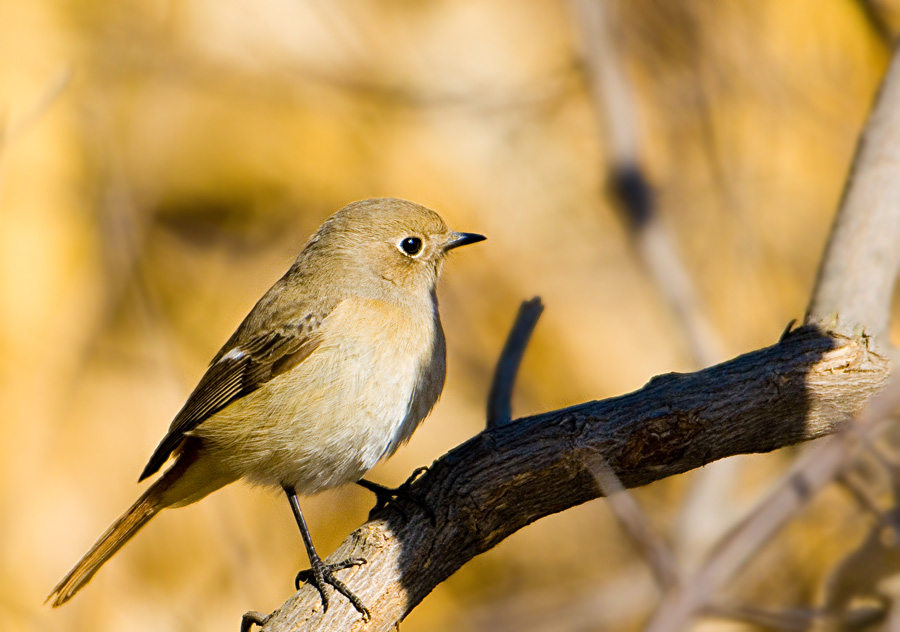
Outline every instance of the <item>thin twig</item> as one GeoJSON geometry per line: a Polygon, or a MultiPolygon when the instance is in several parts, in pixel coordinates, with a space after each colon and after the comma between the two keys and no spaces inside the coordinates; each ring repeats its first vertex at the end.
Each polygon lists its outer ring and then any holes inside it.
{"type": "Polygon", "coordinates": [[[680,574],[676,560],[666,544],[650,525],[649,521],[632,494],[628,492],[614,472],[600,455],[586,460],[586,464],[590,469],[601,492],[606,498],[606,502],[628,535],[641,552],[652,570],[657,585],[664,590],[673,589],[680,581],[680,574]]]}
{"type": "Polygon", "coordinates": [[[787,632],[807,632],[811,630],[834,629],[845,631],[858,631],[867,630],[885,619],[886,609],[882,606],[858,606],[837,617],[818,608],[771,610],[749,606],[732,607],[713,605],[704,610],[706,615],[746,622],[767,630],[777,630],[787,632]]]}
{"type": "MultiPolygon", "coordinates": [[[[687,350],[695,367],[711,366],[725,357],[725,347],[703,304],[674,237],[660,216],[653,187],[642,160],[642,122],[638,105],[638,93],[628,73],[618,35],[626,26],[621,13],[621,3],[604,0],[570,0],[575,24],[580,32],[581,56],[599,133],[598,143],[607,153],[607,187],[617,208],[623,217],[634,253],[680,330],[687,350]]],[[[725,461],[697,473],[693,480],[674,529],[676,545],[682,559],[693,560],[699,557],[709,531],[721,532],[725,527],[723,514],[717,510],[731,498],[741,462],[725,461]],[[710,516],[723,516],[716,525],[710,516]]]]}
{"type": "Polygon", "coordinates": [[[487,401],[487,428],[489,429],[507,424],[512,420],[512,395],[519,367],[532,334],[544,308],[539,297],[535,297],[520,304],[517,315],[498,360],[487,401]]]}
{"type": "Polygon", "coordinates": [[[882,13],[882,9],[878,6],[878,2],[871,0],[857,0],[857,3],[864,18],[870,26],[875,34],[884,44],[889,45],[893,43],[895,38],[890,25],[882,13]]]}
{"type": "Polygon", "coordinates": [[[861,508],[874,517],[880,522],[883,520],[883,512],[868,487],[855,476],[852,471],[848,469],[839,473],[835,480],[841,487],[845,489],[857,504],[861,508]]]}
{"type": "Polygon", "coordinates": [[[36,100],[17,117],[11,118],[5,126],[0,127],[0,150],[7,146],[31,127],[42,117],[64,92],[71,78],[71,68],[65,67],[57,72],[48,82],[36,100]]]}
{"type": "Polygon", "coordinates": [[[701,302],[674,239],[662,223],[656,210],[653,190],[641,162],[641,133],[634,89],[625,70],[615,38],[615,9],[611,2],[591,0],[571,0],[576,25],[579,29],[586,76],[599,129],[602,134],[601,143],[608,151],[610,188],[623,213],[640,260],[683,331],[696,366],[709,366],[725,358],[724,347],[701,302]]]}

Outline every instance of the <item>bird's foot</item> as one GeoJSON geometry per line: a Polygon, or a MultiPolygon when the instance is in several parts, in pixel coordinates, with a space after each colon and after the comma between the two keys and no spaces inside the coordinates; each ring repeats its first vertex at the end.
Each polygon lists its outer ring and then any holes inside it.
{"type": "Polygon", "coordinates": [[[334,564],[325,564],[318,556],[311,560],[311,568],[299,572],[295,579],[295,586],[298,590],[301,583],[311,583],[320,593],[325,611],[327,611],[329,603],[329,596],[325,589],[326,584],[332,586],[336,591],[345,596],[367,622],[371,617],[370,613],[359,598],[342,582],[333,575],[334,571],[340,570],[364,564],[367,560],[360,558],[353,558],[334,564]]]}
{"type": "Polygon", "coordinates": [[[404,520],[408,520],[408,515],[399,501],[403,501],[414,504],[427,514],[432,525],[436,524],[436,517],[432,508],[420,497],[411,493],[409,489],[410,485],[428,470],[427,465],[415,469],[411,475],[403,484],[396,488],[390,488],[364,479],[358,480],[357,484],[375,494],[377,502],[370,512],[370,517],[390,505],[400,513],[404,520]]]}

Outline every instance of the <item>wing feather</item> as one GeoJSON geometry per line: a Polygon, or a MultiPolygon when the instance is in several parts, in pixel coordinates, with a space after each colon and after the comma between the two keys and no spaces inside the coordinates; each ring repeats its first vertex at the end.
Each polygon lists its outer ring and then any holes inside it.
{"type": "Polygon", "coordinates": [[[242,342],[245,337],[240,329],[217,355],[181,410],[174,419],[168,432],[155,450],[141,474],[139,482],[157,472],[184,440],[185,435],[205,420],[238,399],[252,392],[273,378],[295,367],[310,355],[320,343],[320,338],[316,335],[321,319],[310,315],[283,324],[277,331],[270,331],[242,342]]]}

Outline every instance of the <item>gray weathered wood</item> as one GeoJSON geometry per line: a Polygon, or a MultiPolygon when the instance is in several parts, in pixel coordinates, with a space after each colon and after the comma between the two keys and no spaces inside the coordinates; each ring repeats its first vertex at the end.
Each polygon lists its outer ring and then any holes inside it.
{"type": "Polygon", "coordinates": [[[857,149],[853,169],[847,184],[841,206],[834,222],[814,293],[809,308],[810,318],[822,322],[832,320],[831,328],[838,328],[846,332],[864,325],[870,334],[886,339],[889,325],[891,299],[900,265],[900,139],[900,53],[895,52],[875,105],[857,149]]]}

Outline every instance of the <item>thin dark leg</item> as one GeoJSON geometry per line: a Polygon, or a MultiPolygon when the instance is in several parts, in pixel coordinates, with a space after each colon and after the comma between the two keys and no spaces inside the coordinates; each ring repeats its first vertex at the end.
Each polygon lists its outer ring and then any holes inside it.
{"type": "Polygon", "coordinates": [[[361,614],[365,620],[370,620],[370,613],[357,596],[351,592],[348,587],[334,576],[334,571],[364,564],[366,560],[359,558],[353,558],[336,564],[326,565],[320,558],[315,549],[306,523],[301,511],[298,498],[293,487],[284,484],[283,488],[288,498],[303,540],[309,558],[311,569],[297,573],[295,585],[298,589],[301,582],[310,582],[319,590],[326,612],[329,604],[329,596],[325,589],[326,584],[330,585],[346,597],[361,614]]]}

